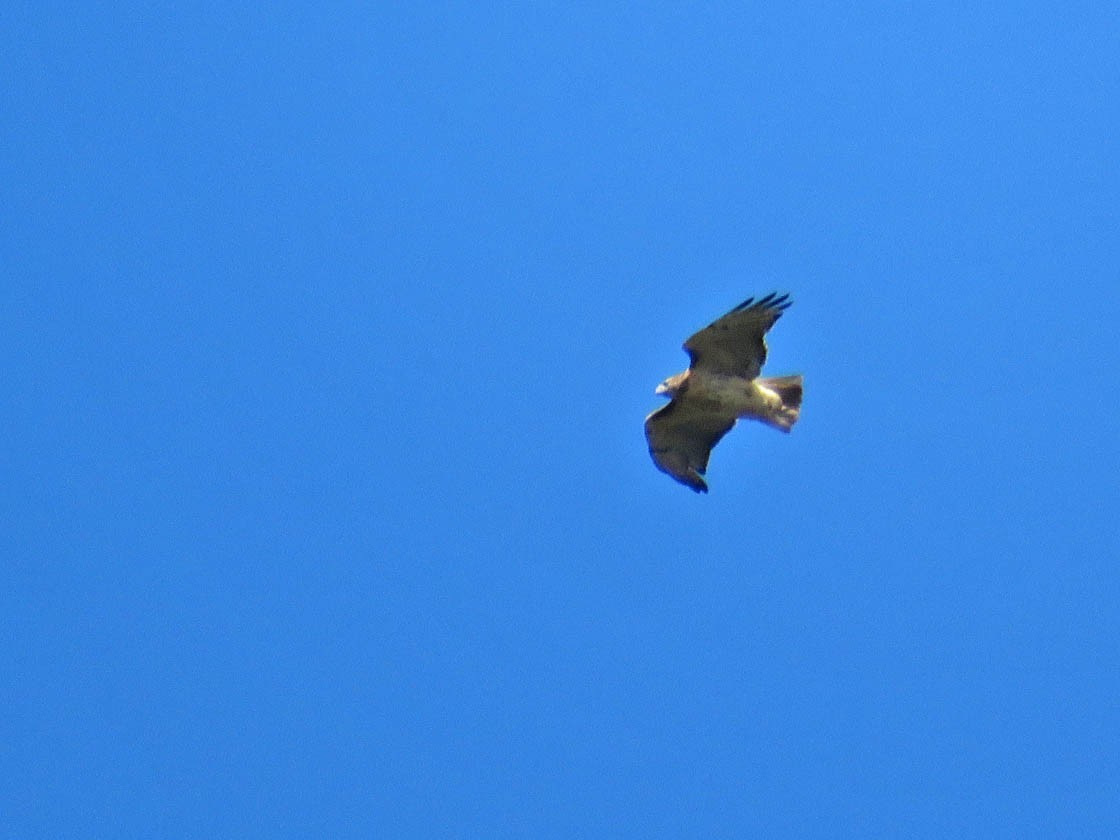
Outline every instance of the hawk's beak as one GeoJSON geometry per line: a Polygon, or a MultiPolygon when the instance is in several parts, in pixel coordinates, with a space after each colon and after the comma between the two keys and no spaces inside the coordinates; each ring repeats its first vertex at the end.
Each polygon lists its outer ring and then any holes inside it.
{"type": "Polygon", "coordinates": [[[669,391],[663,383],[659,384],[655,390],[655,395],[664,395],[669,391]]]}

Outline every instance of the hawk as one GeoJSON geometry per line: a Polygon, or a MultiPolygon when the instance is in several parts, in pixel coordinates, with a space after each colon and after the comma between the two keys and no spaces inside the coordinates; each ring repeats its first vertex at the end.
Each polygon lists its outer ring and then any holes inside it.
{"type": "Polygon", "coordinates": [[[741,418],[752,418],[788,433],[799,417],[803,388],[801,375],[758,378],[768,353],[764,335],[791,304],[788,295],[770,294],[756,301],[752,297],[688,339],[683,346],[690,358],[690,368],[663,381],[654,393],[670,397],[670,402],[650,414],[645,421],[645,432],[652,460],[659,469],[697,492],[709,492],[704,477],[712,449],[741,418]]]}

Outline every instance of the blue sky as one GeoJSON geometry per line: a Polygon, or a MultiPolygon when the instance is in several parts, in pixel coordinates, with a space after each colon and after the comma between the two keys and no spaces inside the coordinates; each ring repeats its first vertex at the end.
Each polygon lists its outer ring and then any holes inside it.
{"type": "Polygon", "coordinates": [[[1103,4],[334,4],[197,4],[181,9],[32,3],[3,11],[2,171],[3,551],[2,833],[15,837],[829,837],[1115,837],[1120,829],[1120,536],[1116,404],[1120,263],[1120,16],[1103,4]],[[792,436],[744,423],[716,449],[702,498],[653,469],[641,432],[657,383],[686,365],[680,342],[745,296],[790,291],[795,304],[772,332],[768,373],[805,373],[805,409],[792,436]]]}

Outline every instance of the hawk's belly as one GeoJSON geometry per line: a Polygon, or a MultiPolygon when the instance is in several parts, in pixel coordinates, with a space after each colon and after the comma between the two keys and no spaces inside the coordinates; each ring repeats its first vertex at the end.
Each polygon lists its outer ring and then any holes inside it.
{"type": "Polygon", "coordinates": [[[768,417],[781,408],[782,402],[777,393],[759,384],[758,380],[749,380],[744,378],[717,374],[694,379],[689,384],[690,395],[714,404],[722,411],[733,413],[738,417],[768,417]]]}

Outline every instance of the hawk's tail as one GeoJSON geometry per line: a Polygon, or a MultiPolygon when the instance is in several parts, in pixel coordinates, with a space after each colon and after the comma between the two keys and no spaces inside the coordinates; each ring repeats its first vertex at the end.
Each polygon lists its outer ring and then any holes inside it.
{"type": "Polygon", "coordinates": [[[798,375],[763,378],[758,379],[760,385],[778,394],[782,401],[782,406],[773,416],[765,421],[782,431],[789,432],[799,418],[800,409],[803,393],[803,377],[798,375]]]}

